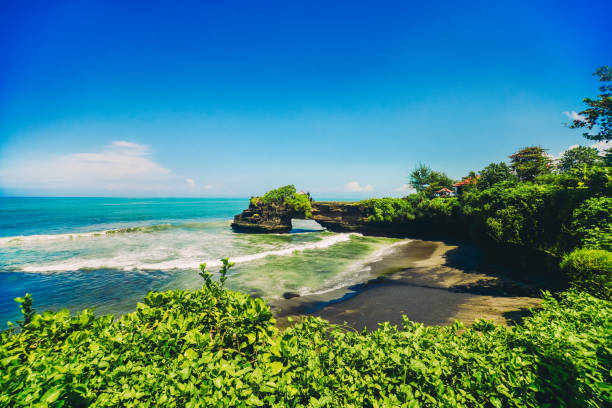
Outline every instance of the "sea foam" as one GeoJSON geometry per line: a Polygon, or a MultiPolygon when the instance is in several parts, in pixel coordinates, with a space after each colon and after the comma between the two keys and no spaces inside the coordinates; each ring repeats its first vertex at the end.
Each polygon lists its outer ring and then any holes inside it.
{"type": "Polygon", "coordinates": [[[25,235],[20,236],[0,237],[0,246],[12,246],[51,241],[63,241],[92,238],[111,237],[118,234],[141,233],[151,233],[174,229],[202,229],[208,226],[216,224],[224,225],[228,222],[219,223],[209,222],[192,222],[177,224],[169,224],[169,223],[128,227],[85,232],[80,232],[57,234],[25,235]]]}
{"type": "Polygon", "coordinates": [[[390,244],[386,245],[382,248],[376,250],[363,259],[361,259],[346,267],[344,271],[325,281],[318,288],[302,287],[297,291],[301,296],[312,295],[319,295],[334,291],[345,287],[350,284],[355,284],[362,283],[371,278],[371,264],[381,260],[388,255],[398,247],[409,243],[413,240],[406,239],[390,244]]]}
{"type": "MultiPolygon", "coordinates": [[[[164,270],[187,269],[197,269],[202,262],[206,263],[209,268],[219,268],[222,264],[220,260],[214,259],[199,259],[196,252],[181,258],[158,262],[144,261],[155,257],[155,252],[150,253],[135,253],[125,254],[112,258],[78,259],[54,263],[30,265],[23,265],[20,269],[26,272],[56,272],[95,269],[116,269],[129,271],[134,270],[164,270]]],[[[329,236],[315,242],[292,245],[282,249],[265,251],[230,258],[230,261],[237,263],[246,263],[272,256],[288,256],[296,252],[317,249],[323,249],[344,241],[348,241],[351,236],[362,236],[357,233],[341,233],[329,236]]]]}

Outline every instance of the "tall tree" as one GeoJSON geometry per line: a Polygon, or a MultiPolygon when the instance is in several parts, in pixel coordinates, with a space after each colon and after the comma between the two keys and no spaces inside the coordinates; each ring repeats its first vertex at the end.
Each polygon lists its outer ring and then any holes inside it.
{"type": "Polygon", "coordinates": [[[410,174],[410,185],[418,191],[416,192],[425,192],[425,195],[432,196],[434,192],[444,187],[451,188],[454,182],[452,179],[442,172],[434,171],[427,165],[419,163],[410,174]]]}
{"type": "Polygon", "coordinates": [[[534,181],[537,176],[550,172],[552,166],[550,158],[545,154],[546,150],[539,146],[530,146],[522,149],[510,156],[512,168],[521,181],[534,181]]]}
{"type": "Polygon", "coordinates": [[[504,181],[516,179],[516,176],[512,173],[512,169],[504,162],[498,163],[491,163],[484,168],[480,173],[480,178],[478,179],[477,188],[483,190],[489,188],[498,183],[504,181]]]}
{"type": "MultiPolygon", "coordinates": [[[[583,136],[588,139],[598,141],[608,141],[612,139],[612,85],[603,84],[599,87],[600,93],[597,99],[586,98],[582,101],[589,107],[580,113],[581,117],[574,120],[570,128],[586,128],[590,130],[597,126],[599,130],[597,133],[584,132],[583,136]]],[[[612,81],[612,69],[606,65],[597,69],[593,75],[598,76],[600,82],[608,82],[612,81]]]]}
{"type": "Polygon", "coordinates": [[[430,167],[420,162],[413,170],[410,174],[409,182],[412,187],[419,193],[423,191],[427,186],[431,177],[432,171],[430,167]]]}
{"type": "Polygon", "coordinates": [[[579,146],[572,149],[565,151],[559,160],[558,167],[561,172],[566,172],[572,169],[585,165],[590,166],[603,163],[603,158],[598,154],[598,150],[591,147],[579,146]]]}

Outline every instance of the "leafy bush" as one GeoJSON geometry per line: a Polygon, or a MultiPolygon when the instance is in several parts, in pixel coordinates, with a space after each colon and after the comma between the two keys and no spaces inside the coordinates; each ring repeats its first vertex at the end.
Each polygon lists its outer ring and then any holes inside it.
{"type": "Polygon", "coordinates": [[[501,182],[488,189],[479,192],[469,193],[463,198],[463,212],[473,226],[480,234],[500,243],[510,243],[536,249],[545,249],[554,248],[558,242],[562,223],[560,219],[566,218],[567,208],[567,202],[560,187],[551,184],[541,185],[530,183],[519,183],[515,185],[511,182],[501,182]]]}
{"type": "Polygon", "coordinates": [[[498,183],[505,181],[513,181],[518,180],[518,177],[512,173],[512,169],[504,162],[498,163],[491,163],[484,168],[484,169],[480,171],[480,177],[477,183],[477,189],[482,190],[489,188],[498,183]]]}
{"type": "Polygon", "coordinates": [[[361,201],[360,204],[367,208],[369,214],[368,222],[379,223],[404,222],[414,219],[413,209],[411,205],[407,200],[399,198],[383,198],[381,199],[372,199],[361,201]]]}
{"type": "Polygon", "coordinates": [[[457,212],[460,208],[460,203],[458,198],[454,197],[448,198],[434,198],[430,200],[424,200],[419,202],[415,208],[416,216],[420,218],[434,219],[439,218],[449,218],[457,215],[457,212]]]}
{"type": "Polygon", "coordinates": [[[254,197],[250,200],[252,205],[269,204],[282,205],[286,206],[296,212],[300,213],[304,213],[306,217],[312,217],[312,205],[309,196],[305,194],[298,194],[294,185],[287,185],[267,192],[263,197],[254,197]]]}
{"type": "Polygon", "coordinates": [[[449,327],[427,327],[404,319],[402,329],[385,323],[373,332],[352,332],[317,318],[310,318],[282,332],[275,330],[273,317],[262,300],[222,289],[215,281],[197,291],[151,292],[135,312],[114,320],[112,316],[95,317],[89,309],[70,317],[67,311],[38,314],[18,332],[13,330],[0,334],[0,407],[38,406],[97,406],[236,407],[259,406],[282,407],[390,407],[395,406],[422,407],[456,406],[470,407],[603,406],[610,401],[610,380],[611,358],[609,346],[611,303],[584,294],[566,293],[559,302],[547,294],[542,309],[519,326],[509,329],[482,321],[460,333],[460,324],[449,327]]]}
{"type": "Polygon", "coordinates": [[[607,197],[595,197],[585,200],[573,213],[573,217],[571,225],[571,230],[578,240],[578,244],[591,249],[604,249],[612,252],[612,197],[607,197]]]}
{"type": "Polygon", "coordinates": [[[603,250],[591,249],[577,249],[564,257],[561,263],[561,269],[568,277],[571,285],[577,289],[586,291],[603,299],[612,300],[612,252],[603,250]]]}
{"type": "Polygon", "coordinates": [[[573,168],[569,171],[560,175],[556,179],[558,184],[566,188],[570,189],[588,191],[590,195],[596,195],[601,194],[609,196],[612,192],[612,173],[610,167],[598,166],[588,166],[584,165],[580,167],[573,168]]]}
{"type": "MultiPolygon", "coordinates": [[[[278,365],[260,355],[269,346],[276,329],[268,306],[260,299],[253,299],[245,294],[225,290],[216,282],[207,279],[207,285],[200,291],[150,292],[134,312],[115,320],[112,315],[97,317],[89,309],[71,317],[67,310],[37,314],[18,332],[11,330],[0,334],[0,407],[31,406],[146,406],[240,406],[239,401],[254,402],[265,384],[257,381],[263,374],[277,369],[278,365]],[[257,360],[259,370],[254,372],[253,360],[257,360]]],[[[225,273],[232,264],[226,262],[225,273]]]]}

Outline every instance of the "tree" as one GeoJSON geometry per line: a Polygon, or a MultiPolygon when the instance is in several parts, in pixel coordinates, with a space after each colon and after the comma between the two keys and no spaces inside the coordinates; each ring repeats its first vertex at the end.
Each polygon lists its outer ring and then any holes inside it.
{"type": "Polygon", "coordinates": [[[412,187],[416,189],[418,193],[423,192],[428,196],[432,196],[434,192],[446,187],[447,188],[451,188],[454,182],[453,180],[448,177],[445,173],[431,170],[431,168],[425,164],[419,163],[410,174],[410,183],[412,187]]]}
{"type": "MultiPolygon", "coordinates": [[[[583,133],[583,136],[588,139],[598,141],[608,141],[612,139],[612,85],[603,85],[599,87],[600,93],[597,99],[586,98],[582,101],[589,107],[580,113],[580,117],[573,120],[573,122],[570,128],[585,128],[592,130],[596,125],[599,129],[599,132],[593,134],[588,132],[583,133]]],[[[593,75],[598,76],[600,82],[608,82],[612,81],[612,69],[606,65],[597,69],[593,75]]]]}
{"type": "Polygon", "coordinates": [[[454,182],[454,180],[450,178],[443,172],[432,171],[428,179],[428,186],[423,190],[428,197],[433,197],[434,193],[443,188],[447,188],[452,189],[454,182]]]}
{"type": "Polygon", "coordinates": [[[522,149],[510,156],[511,160],[511,167],[521,181],[534,181],[537,176],[550,172],[551,166],[551,160],[545,153],[546,150],[539,146],[530,146],[522,149]]]}
{"type": "Polygon", "coordinates": [[[590,166],[603,163],[603,158],[598,155],[597,149],[591,147],[579,146],[572,149],[565,151],[561,157],[559,162],[558,167],[561,172],[566,172],[572,169],[585,165],[590,166]]]}
{"type": "Polygon", "coordinates": [[[424,164],[419,163],[410,174],[410,185],[419,193],[425,189],[429,183],[429,178],[431,177],[432,171],[430,167],[424,164]]]}
{"type": "Polygon", "coordinates": [[[516,176],[512,173],[512,169],[504,162],[498,163],[491,163],[484,168],[480,173],[480,178],[478,179],[477,188],[483,190],[491,187],[494,185],[503,181],[512,180],[516,179],[516,176]]]}

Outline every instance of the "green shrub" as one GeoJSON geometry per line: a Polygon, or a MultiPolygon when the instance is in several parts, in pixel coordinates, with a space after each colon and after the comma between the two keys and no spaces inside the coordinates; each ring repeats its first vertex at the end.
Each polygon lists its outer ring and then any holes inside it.
{"type": "Polygon", "coordinates": [[[412,206],[407,200],[399,198],[382,198],[380,199],[372,199],[361,201],[360,204],[364,206],[369,214],[368,218],[368,222],[377,223],[389,223],[396,222],[401,223],[414,219],[414,212],[412,206]]]}
{"type": "Polygon", "coordinates": [[[203,270],[207,285],[197,291],[150,292],[137,310],[116,320],[111,316],[95,317],[89,309],[71,317],[67,311],[38,313],[19,331],[0,332],[0,407],[59,406],[133,407],[150,406],[179,407],[396,407],[473,407],[604,406],[610,401],[611,363],[609,336],[611,331],[612,303],[588,295],[568,292],[556,300],[547,294],[541,310],[525,320],[524,324],[510,329],[482,321],[461,333],[459,323],[449,327],[427,327],[405,319],[401,328],[385,323],[372,332],[353,332],[316,318],[309,318],[280,333],[269,310],[262,300],[224,289],[203,270]]]}
{"type": "Polygon", "coordinates": [[[309,196],[305,194],[298,194],[294,185],[287,185],[267,192],[264,196],[251,198],[250,205],[273,204],[281,206],[286,206],[296,212],[303,213],[307,218],[312,217],[312,205],[309,196]]]}
{"type": "Polygon", "coordinates": [[[584,247],[592,249],[604,249],[612,252],[612,197],[605,197],[595,197],[585,200],[573,213],[573,219],[571,225],[571,230],[578,240],[578,244],[584,247]]]}
{"type": "Polygon", "coordinates": [[[462,199],[462,212],[479,235],[500,243],[510,243],[536,249],[548,249],[557,247],[562,225],[568,211],[568,201],[565,196],[562,188],[553,184],[541,185],[526,182],[515,184],[511,182],[505,181],[485,190],[466,194],[462,199]]]}
{"type": "Polygon", "coordinates": [[[433,198],[429,200],[423,200],[418,203],[415,209],[417,218],[427,219],[446,218],[450,218],[456,216],[460,206],[459,200],[457,197],[441,198],[433,198]]]}
{"type": "Polygon", "coordinates": [[[562,270],[568,277],[571,285],[577,289],[586,291],[603,299],[612,300],[612,252],[603,250],[591,249],[577,249],[564,257],[560,265],[562,270]]]}

